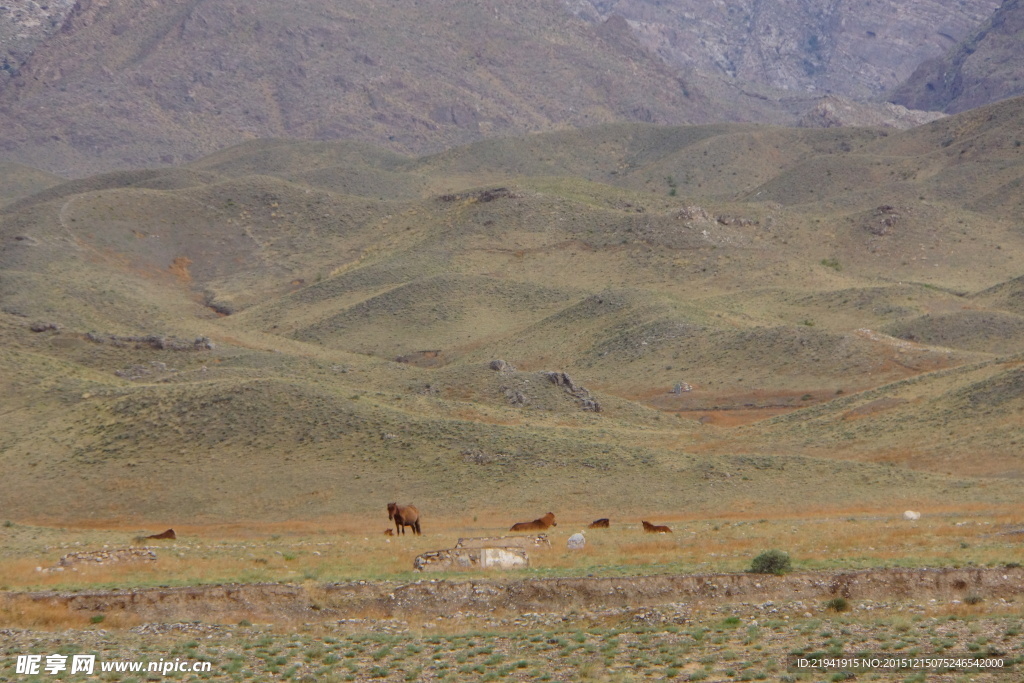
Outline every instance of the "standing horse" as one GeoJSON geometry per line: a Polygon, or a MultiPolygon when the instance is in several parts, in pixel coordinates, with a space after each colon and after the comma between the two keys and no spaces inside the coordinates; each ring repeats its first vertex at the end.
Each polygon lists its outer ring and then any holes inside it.
{"type": "Polygon", "coordinates": [[[516,523],[511,527],[510,531],[531,531],[538,530],[542,531],[547,529],[552,526],[557,526],[553,512],[548,512],[542,517],[533,521],[516,523]]]}
{"type": "Polygon", "coordinates": [[[418,509],[411,505],[403,506],[396,503],[390,503],[387,505],[389,520],[393,518],[396,528],[396,535],[400,533],[404,535],[404,527],[408,526],[412,527],[414,534],[421,535],[418,509]]]}

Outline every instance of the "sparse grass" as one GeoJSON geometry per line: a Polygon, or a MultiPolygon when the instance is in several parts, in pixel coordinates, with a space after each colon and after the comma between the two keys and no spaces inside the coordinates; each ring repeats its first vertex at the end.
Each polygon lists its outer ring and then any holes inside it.
{"type": "MultiPolygon", "coordinates": [[[[762,508],[730,517],[680,517],[664,512],[656,518],[670,524],[676,533],[653,538],[640,532],[638,524],[614,523],[610,529],[588,532],[586,549],[571,554],[564,549],[565,538],[598,514],[581,512],[577,519],[559,517],[560,525],[549,530],[553,549],[531,553],[531,569],[508,576],[620,576],[667,573],[740,572],[750,567],[751,558],[766,546],[787,547],[795,561],[795,569],[856,569],[883,566],[1008,566],[1014,555],[1011,539],[997,532],[1020,524],[1012,507],[1003,512],[977,510],[972,507],[923,508],[922,520],[907,524],[898,512],[867,509],[809,510],[797,516],[781,507],[777,512],[762,508]],[[959,547],[966,538],[969,548],[959,547]]],[[[325,604],[326,597],[313,588],[325,582],[361,579],[413,579],[412,557],[428,550],[453,546],[460,537],[507,535],[501,511],[476,511],[476,517],[432,517],[425,522],[425,536],[388,537],[379,532],[368,535],[358,529],[367,523],[351,518],[269,525],[180,527],[179,540],[157,548],[158,562],[77,567],[77,571],[38,573],[35,567],[52,567],[67,552],[128,546],[138,527],[119,530],[61,529],[21,524],[0,553],[0,584],[10,589],[64,589],[275,581],[297,582],[309,587],[312,604],[325,604]]]]}
{"type": "MultiPolygon", "coordinates": [[[[478,578],[478,573],[411,574],[412,557],[468,536],[502,535],[511,523],[556,511],[551,550],[532,552],[530,570],[490,574],[497,579],[739,573],[763,547],[787,548],[797,570],[1017,564],[1020,520],[1019,422],[1019,258],[1024,251],[1014,208],[924,204],[906,158],[878,185],[844,191],[842,216],[809,191],[846,173],[788,131],[703,129],[702,153],[655,144],[657,163],[632,141],[683,140],[695,130],[622,127],[569,136],[542,136],[563,146],[560,161],[539,161],[533,141],[509,141],[413,162],[327,193],[299,177],[248,176],[170,191],[124,187],[76,195],[4,219],[0,227],[37,236],[48,252],[5,272],[0,330],[0,385],[5,401],[1,494],[13,517],[0,527],[0,583],[6,590],[78,590],[239,582],[281,584],[309,599],[298,616],[247,607],[216,613],[216,622],[245,631],[232,640],[261,651],[258,663],[210,652],[238,679],[414,680],[428,669],[437,677],[633,680],[633,676],[761,681],[787,641],[833,650],[848,646],[928,651],[933,638],[945,648],[1020,647],[1020,618],[999,615],[1000,603],[967,587],[901,618],[867,603],[804,620],[824,599],[771,617],[759,611],[688,613],[682,626],[600,617],[620,631],[604,642],[580,625],[536,624],[533,633],[491,633],[484,618],[472,637],[428,643],[437,634],[468,634],[470,626],[412,615],[387,639],[357,639],[338,625],[331,649],[318,623],[336,620],[329,582],[478,578]],[[180,540],[157,545],[158,562],[47,571],[67,552],[125,546],[173,523],[180,540]],[[195,352],[98,343],[83,337],[93,328],[102,334],[210,336],[217,348],[195,352]],[[423,509],[425,536],[386,537],[383,504],[395,498],[423,509]],[[894,233],[871,237],[880,202],[916,200],[894,233]],[[581,411],[580,399],[536,373],[565,370],[601,402],[602,412],[581,411]],[[792,171],[788,180],[731,145],[754,136],[792,171]],[[585,551],[568,554],[564,539],[593,519],[611,516],[612,529],[588,534],[585,551]],[[182,254],[151,250],[170,219],[182,226],[182,254]],[[643,518],[670,524],[675,533],[652,539],[637,530],[643,518]],[[746,204],[736,174],[773,195],[746,204]],[[705,157],[729,179],[700,189],[705,157]],[[64,331],[27,332],[34,317],[61,322],[64,331]],[[511,196],[484,201],[480,186],[508,184],[511,196]],[[681,217],[676,177],[699,209],[681,217]],[[940,615],[957,618],[924,641],[915,618],[937,629],[940,615]],[[517,365],[517,372],[492,372],[486,364],[499,356],[517,365]],[[925,513],[914,525],[898,517],[908,507],[925,513]],[[62,481],[62,507],[52,506],[53,481],[62,481]],[[237,310],[220,317],[204,304],[214,302],[237,310]],[[593,173],[594,153],[615,173],[593,173]],[[211,519],[251,519],[246,524],[198,524],[211,519]],[[595,134],[617,153],[589,143],[595,134]],[[807,263],[815,249],[831,257],[807,263]]],[[[102,614],[34,601],[0,612],[2,627],[112,634],[121,643],[141,618],[105,608],[102,614]]],[[[158,640],[183,653],[207,654],[219,633],[158,640]]],[[[344,615],[395,626],[385,608],[371,604],[344,615]]]]}

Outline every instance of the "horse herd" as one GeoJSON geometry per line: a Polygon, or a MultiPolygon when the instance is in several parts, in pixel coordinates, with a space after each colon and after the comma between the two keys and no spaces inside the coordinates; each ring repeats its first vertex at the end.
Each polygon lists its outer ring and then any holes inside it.
{"type": "MultiPolygon", "coordinates": [[[[395,524],[395,530],[387,529],[385,533],[389,535],[405,534],[405,527],[412,527],[413,533],[417,535],[421,534],[419,509],[412,505],[399,505],[395,503],[388,503],[387,507],[389,520],[393,520],[395,524]]],[[[541,517],[529,522],[519,522],[512,525],[509,531],[542,531],[557,525],[554,513],[549,512],[541,517]]],[[[671,533],[672,529],[665,525],[654,525],[647,521],[642,521],[642,526],[645,533],[671,533]]],[[[606,518],[599,518],[587,526],[592,529],[603,528],[610,528],[610,520],[606,518]]]]}

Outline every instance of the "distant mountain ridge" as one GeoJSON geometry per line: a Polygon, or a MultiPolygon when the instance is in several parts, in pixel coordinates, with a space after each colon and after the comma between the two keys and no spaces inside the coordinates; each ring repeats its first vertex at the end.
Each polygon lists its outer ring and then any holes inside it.
{"type": "Polygon", "coordinates": [[[147,3],[136,0],[97,0],[77,3],[60,32],[41,43],[0,92],[0,144],[11,160],[71,173],[180,162],[247,139],[273,137],[318,139],[357,138],[419,154],[486,137],[623,120],[677,123],[709,121],[721,115],[696,90],[628,35],[602,29],[573,18],[557,0],[541,0],[514,8],[488,0],[418,0],[399,10],[370,0],[336,3],[296,0],[284,8],[277,4],[235,0],[193,0],[187,3],[147,3]]]}
{"type": "Polygon", "coordinates": [[[884,93],[908,77],[923,60],[935,59],[994,15],[998,0],[921,0],[911,3],[871,0],[870,11],[853,11],[833,0],[746,1],[722,6],[690,0],[668,3],[645,0],[544,0],[514,5],[488,0],[416,0],[402,5],[371,0],[337,2],[294,0],[285,7],[262,0],[193,0],[163,4],[134,0],[65,0],[18,9],[0,8],[0,40],[8,52],[0,69],[0,156],[68,177],[130,167],[175,165],[245,140],[271,137],[364,140],[402,153],[423,154],[482,139],[623,121],[674,124],[744,121],[811,126],[861,125],[906,128],[928,118],[881,104],[884,93]]]}

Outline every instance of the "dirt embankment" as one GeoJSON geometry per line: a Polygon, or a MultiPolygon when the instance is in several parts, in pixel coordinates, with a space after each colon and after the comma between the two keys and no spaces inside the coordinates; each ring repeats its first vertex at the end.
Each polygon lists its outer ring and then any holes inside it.
{"type": "Polygon", "coordinates": [[[413,582],[354,582],[316,585],[256,584],[70,592],[0,593],[0,606],[15,610],[34,603],[80,613],[129,614],[150,621],[230,618],[239,615],[275,615],[302,619],[335,618],[357,614],[383,617],[423,616],[450,616],[457,613],[486,613],[495,610],[517,613],[547,612],[699,602],[815,600],[844,597],[852,601],[890,599],[923,600],[952,600],[975,596],[984,599],[1012,599],[1024,594],[1024,568],[901,569],[808,572],[777,576],[745,574],[674,575],[609,578],[497,579],[420,580],[413,582]]]}

